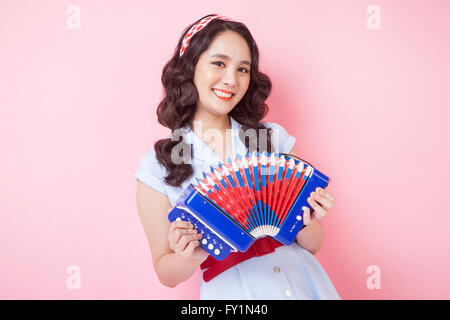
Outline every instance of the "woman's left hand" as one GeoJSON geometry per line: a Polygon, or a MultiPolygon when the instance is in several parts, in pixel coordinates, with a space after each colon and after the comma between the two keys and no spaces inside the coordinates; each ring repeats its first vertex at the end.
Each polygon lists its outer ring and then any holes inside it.
{"type": "Polygon", "coordinates": [[[309,225],[311,221],[323,219],[326,216],[329,209],[331,209],[335,201],[335,197],[322,188],[318,187],[315,191],[311,193],[309,198],[307,200],[308,204],[312,207],[313,211],[311,215],[309,207],[304,206],[303,209],[304,214],[303,215],[303,225],[309,225]]]}

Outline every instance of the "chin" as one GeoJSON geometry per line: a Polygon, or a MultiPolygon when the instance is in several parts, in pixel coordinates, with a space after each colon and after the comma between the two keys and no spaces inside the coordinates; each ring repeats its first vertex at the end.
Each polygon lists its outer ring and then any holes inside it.
{"type": "Polygon", "coordinates": [[[210,110],[210,113],[215,114],[213,115],[219,116],[228,115],[228,114],[232,109],[231,110],[227,111],[229,110],[210,110]]]}
{"type": "Polygon", "coordinates": [[[217,108],[212,108],[208,110],[211,113],[217,115],[226,115],[234,109],[234,105],[227,108],[222,107],[224,106],[217,106],[217,108]]]}

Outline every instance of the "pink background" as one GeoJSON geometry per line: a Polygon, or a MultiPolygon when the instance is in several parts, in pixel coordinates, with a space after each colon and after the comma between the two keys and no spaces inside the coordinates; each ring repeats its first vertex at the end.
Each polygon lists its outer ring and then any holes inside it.
{"type": "Polygon", "coordinates": [[[161,286],[153,270],[150,252],[136,209],[134,174],[144,153],[150,150],[156,140],[167,135],[169,131],[158,124],[154,111],[163,94],[160,78],[163,65],[169,59],[184,28],[203,15],[216,12],[244,22],[255,37],[261,53],[261,70],[271,77],[274,89],[268,101],[271,110],[266,120],[278,122],[297,138],[297,151],[334,179],[328,189],[337,197],[336,205],[323,221],[327,232],[325,243],[317,255],[343,299],[450,299],[449,171],[450,103],[450,2],[444,1],[259,1],[257,8],[254,1],[229,0],[217,7],[209,1],[163,1],[156,6],[150,1],[43,1],[0,0],[0,129],[2,152],[0,171],[0,299],[198,299],[200,272],[174,289],[161,286]],[[71,3],[81,8],[81,30],[71,30],[66,26],[67,8],[71,3]],[[381,30],[371,30],[366,27],[367,7],[377,4],[381,10],[381,30]],[[66,285],[69,265],[78,265],[81,271],[81,289],[71,291],[66,285]],[[381,272],[381,288],[369,290],[367,267],[377,265],[381,272]]]}

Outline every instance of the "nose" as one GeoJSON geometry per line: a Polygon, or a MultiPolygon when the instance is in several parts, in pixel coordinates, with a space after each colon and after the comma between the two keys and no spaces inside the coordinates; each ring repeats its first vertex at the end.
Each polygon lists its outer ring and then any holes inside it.
{"type": "Polygon", "coordinates": [[[231,69],[233,68],[228,68],[225,75],[224,76],[222,80],[223,80],[223,83],[229,86],[235,86],[237,82],[235,70],[231,69]]]}

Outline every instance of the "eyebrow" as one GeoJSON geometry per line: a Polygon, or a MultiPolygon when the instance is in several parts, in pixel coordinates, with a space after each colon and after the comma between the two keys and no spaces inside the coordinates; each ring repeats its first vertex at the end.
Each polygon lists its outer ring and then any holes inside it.
{"type": "MultiPolygon", "coordinates": [[[[212,58],[220,58],[226,60],[230,60],[230,57],[226,56],[228,55],[220,54],[215,54],[210,57],[212,58]]],[[[243,60],[239,63],[244,64],[251,66],[251,63],[250,62],[246,60],[243,60]]]]}

